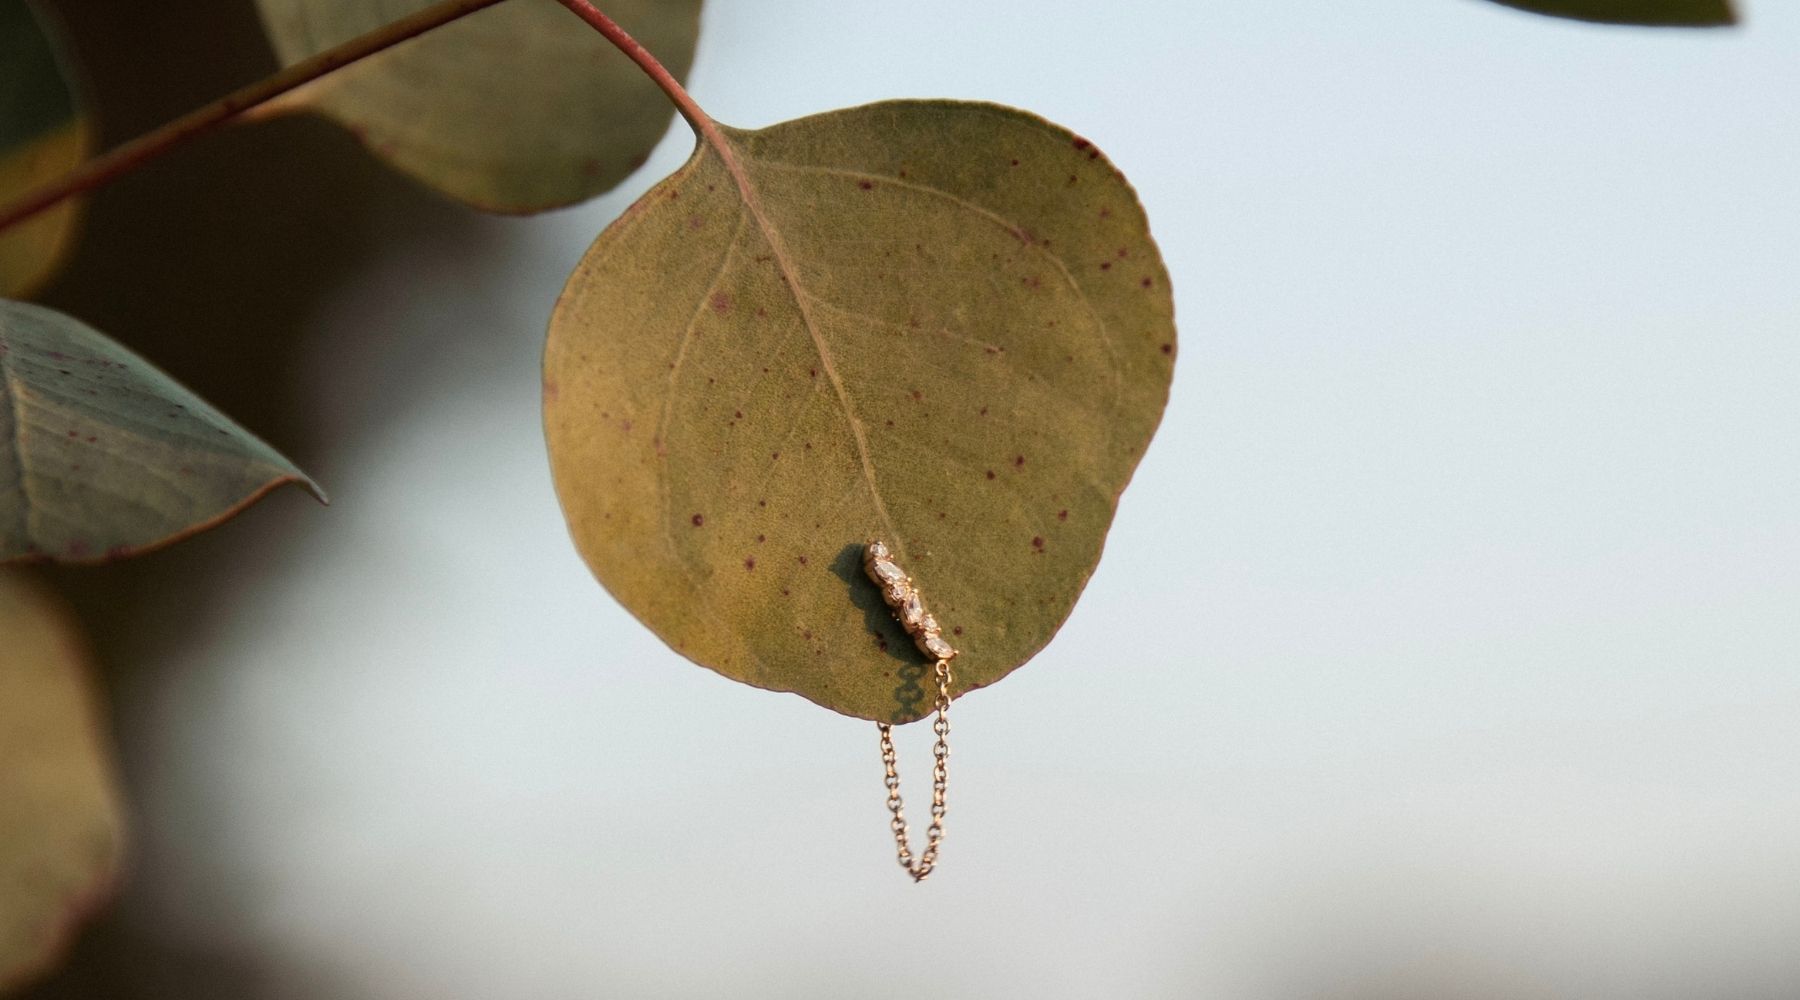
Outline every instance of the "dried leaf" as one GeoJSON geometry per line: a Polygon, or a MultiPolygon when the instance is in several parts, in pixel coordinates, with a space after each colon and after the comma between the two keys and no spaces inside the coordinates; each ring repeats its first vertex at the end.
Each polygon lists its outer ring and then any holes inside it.
{"type": "Polygon", "coordinates": [[[577,546],[605,587],[662,638],[692,660],[751,685],[797,693],[847,715],[906,722],[930,710],[927,669],[860,568],[861,543],[877,536],[892,546],[962,655],[955,661],[958,692],[993,683],[1041,650],[1067,617],[1097,562],[1119,495],[1148,444],[1166,402],[1176,346],[1169,281],[1133,190],[1097,148],[1062,128],[1017,109],[977,103],[898,101],[839,111],[752,131],[723,130],[732,165],[709,144],[599,236],[571,278],[551,322],[545,369],[546,427],[558,491],[577,546]]]}
{"type": "Polygon", "coordinates": [[[297,482],[323,501],[319,488],[281,455],[141,358],[82,323],[47,308],[0,299],[0,561],[37,560],[83,563],[123,558],[167,544],[222,522],[281,484],[297,482]]]}
{"type": "MultiPolygon", "coordinates": [[[[510,2],[476,13],[296,91],[286,108],[317,111],[343,124],[383,161],[446,195],[491,212],[526,213],[576,203],[612,188],[642,164],[673,118],[669,103],[627,58],[553,2],[510,2]]],[[[281,58],[290,64],[375,29],[429,4],[429,0],[370,3],[365,0],[257,0],[267,32],[281,58]]],[[[622,0],[607,5],[607,11],[662,57],[679,77],[690,66],[697,38],[701,0],[622,0]]]]}
{"type": "Polygon", "coordinates": [[[0,993],[22,984],[54,963],[79,923],[105,901],[115,880],[124,832],[119,798],[85,654],[68,613],[47,592],[16,571],[0,570],[0,721],[0,993]]]}
{"type": "Polygon", "coordinates": [[[1729,0],[1493,0],[1503,5],[1550,16],[1605,23],[1653,26],[1686,27],[1708,27],[1733,25],[1737,19],[1729,0]]]}
{"type": "MultiPolygon", "coordinates": [[[[25,0],[0,0],[0,205],[76,167],[91,154],[94,130],[67,73],[68,62],[49,22],[38,16],[25,0]]],[[[0,234],[0,297],[22,298],[30,296],[51,276],[73,243],[80,210],[79,201],[71,200],[0,234]]]]}

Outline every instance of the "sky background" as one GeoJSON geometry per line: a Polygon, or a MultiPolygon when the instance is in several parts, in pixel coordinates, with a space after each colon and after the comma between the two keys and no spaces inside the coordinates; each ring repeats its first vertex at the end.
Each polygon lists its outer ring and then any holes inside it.
{"type": "MultiPolygon", "coordinates": [[[[949,830],[938,874],[916,887],[892,863],[873,726],[720,678],[672,654],[598,588],[567,541],[542,450],[537,370],[544,328],[562,282],[594,235],[692,148],[686,129],[673,130],[643,171],[607,198],[546,217],[391,230],[301,318],[319,346],[294,371],[310,425],[340,448],[313,470],[334,494],[329,511],[283,495],[198,544],[230,547],[247,571],[228,608],[197,614],[177,591],[151,598],[148,618],[205,619],[114,691],[140,847],[132,884],[113,923],[151,951],[258,969],[247,997],[465,1000],[568,998],[1228,997],[1239,1000],[1779,998],[1800,995],[1800,336],[1799,7],[1751,0],[1740,30],[1659,33],[1546,20],[1474,0],[971,4],[709,0],[690,89],[717,119],[743,128],[884,98],[948,96],[1019,104],[1092,138],[1137,186],[1174,283],[1181,348],[1168,415],[1121,505],[1099,572],[1055,643],[1007,680],[957,702],[949,830]]],[[[929,731],[902,731],[902,772],[923,795],[929,731]]]]}

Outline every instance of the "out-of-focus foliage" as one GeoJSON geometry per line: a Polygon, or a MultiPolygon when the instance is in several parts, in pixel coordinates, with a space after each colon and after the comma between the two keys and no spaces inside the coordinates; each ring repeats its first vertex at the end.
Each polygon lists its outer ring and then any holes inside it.
{"type": "Polygon", "coordinates": [[[104,902],[114,883],[123,839],[123,822],[110,757],[83,647],[68,613],[48,592],[16,570],[0,570],[0,993],[46,970],[84,918],[104,902]]]}
{"type": "Polygon", "coordinates": [[[37,560],[83,563],[124,558],[177,540],[225,520],[279,485],[297,482],[323,500],[320,488],[280,454],[141,358],[77,320],[38,305],[0,300],[0,561],[37,560]]]}
{"type": "Polygon", "coordinates": [[[1546,15],[1604,23],[1682,27],[1709,27],[1736,24],[1736,17],[1729,0],[1493,0],[1501,4],[1546,15]]]}
{"type": "MultiPolygon", "coordinates": [[[[52,25],[23,0],[0,0],[0,205],[80,164],[91,152],[94,131],[71,78],[65,53],[52,25]]],[[[0,234],[0,297],[27,298],[50,277],[74,239],[80,212],[79,202],[72,199],[0,234]]]]}
{"type": "MultiPolygon", "coordinates": [[[[582,201],[610,189],[638,168],[664,133],[674,113],[668,101],[628,58],[553,2],[509,2],[477,13],[297,90],[284,107],[317,111],[343,124],[378,157],[442,193],[482,209],[511,213],[533,212],[582,201]]],[[[429,3],[425,0],[376,4],[361,0],[257,0],[269,35],[283,61],[292,63],[380,27],[429,3]]],[[[701,0],[617,0],[605,9],[680,77],[690,68],[697,38],[701,0]]]]}

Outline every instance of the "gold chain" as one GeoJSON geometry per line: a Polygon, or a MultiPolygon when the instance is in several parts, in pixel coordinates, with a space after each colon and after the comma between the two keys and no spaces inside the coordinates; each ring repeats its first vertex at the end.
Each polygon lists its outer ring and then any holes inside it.
{"type": "Polygon", "coordinates": [[[896,842],[898,863],[918,882],[925,880],[934,869],[944,833],[950,724],[947,715],[950,702],[951,671],[948,659],[938,659],[935,669],[938,690],[936,704],[933,785],[931,812],[932,819],[927,831],[925,848],[915,863],[909,841],[909,831],[901,795],[896,752],[892,737],[892,725],[877,723],[887,791],[887,806],[892,815],[891,826],[896,842]]]}
{"type": "Polygon", "coordinates": [[[939,623],[929,611],[911,578],[894,560],[892,551],[879,539],[871,539],[864,549],[864,569],[920,650],[934,661],[937,685],[932,806],[925,848],[915,861],[909,841],[909,830],[904,811],[891,724],[878,723],[888,807],[900,865],[917,882],[923,882],[934,870],[944,833],[950,724],[948,718],[952,680],[950,662],[960,652],[943,637],[939,623]]]}

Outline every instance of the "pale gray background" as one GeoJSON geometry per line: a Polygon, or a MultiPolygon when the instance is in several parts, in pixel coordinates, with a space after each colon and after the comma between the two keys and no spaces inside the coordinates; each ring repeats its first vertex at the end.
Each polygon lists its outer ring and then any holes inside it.
{"type": "MultiPolygon", "coordinates": [[[[140,831],[139,863],[119,921],[157,948],[265,968],[256,996],[529,1000],[577,997],[1785,998],[1800,995],[1800,516],[1800,304],[1793,281],[1800,250],[1800,8],[1754,0],[1736,32],[1660,33],[1541,20],[1474,0],[797,3],[710,0],[691,89],[718,119],[744,127],[891,96],[983,98],[1022,105],[1092,137],[1139,188],[1174,280],[1183,345],[1166,422],[1125,498],[1098,575],[1059,639],[1013,678],[958,703],[950,833],[939,876],[916,888],[892,864],[872,726],[718,678],[670,653],[597,587],[567,542],[541,450],[537,365],[544,324],[565,276],[594,234],[691,148],[679,129],[623,190],[574,212],[465,226],[460,239],[394,234],[304,320],[333,350],[301,373],[316,431],[327,438],[402,386],[412,394],[319,470],[337,502],[323,513],[290,496],[247,516],[289,526],[298,540],[241,555],[265,568],[229,613],[116,691],[140,831]],[[417,350],[444,329],[481,331],[442,350],[417,350]]],[[[902,752],[918,788],[928,733],[910,728],[902,752]]]]}

